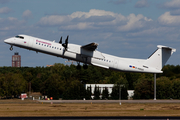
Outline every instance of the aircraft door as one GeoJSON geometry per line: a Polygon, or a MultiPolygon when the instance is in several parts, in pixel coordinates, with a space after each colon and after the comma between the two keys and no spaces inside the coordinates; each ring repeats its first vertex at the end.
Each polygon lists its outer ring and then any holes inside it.
{"type": "Polygon", "coordinates": [[[114,68],[118,68],[118,61],[119,63],[118,59],[114,59],[114,68]]]}
{"type": "Polygon", "coordinates": [[[27,43],[29,47],[33,47],[33,44],[35,40],[34,38],[28,38],[27,42],[28,41],[27,43]]]}

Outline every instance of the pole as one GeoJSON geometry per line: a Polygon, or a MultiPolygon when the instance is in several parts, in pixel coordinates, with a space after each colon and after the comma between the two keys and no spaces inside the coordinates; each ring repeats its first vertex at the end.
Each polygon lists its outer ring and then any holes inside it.
{"type": "Polygon", "coordinates": [[[156,73],[154,73],[154,100],[156,100],[156,73]]]}
{"type": "Polygon", "coordinates": [[[121,86],[119,86],[119,101],[120,103],[119,104],[121,105],[121,86]]]}

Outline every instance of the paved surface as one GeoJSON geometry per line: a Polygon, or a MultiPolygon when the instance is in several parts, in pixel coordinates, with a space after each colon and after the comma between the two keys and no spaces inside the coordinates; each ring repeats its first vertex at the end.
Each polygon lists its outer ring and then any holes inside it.
{"type": "MultiPolygon", "coordinates": [[[[120,100],[37,100],[37,101],[45,103],[52,103],[50,102],[57,103],[92,103],[90,102],[95,103],[120,103],[120,100]]],[[[180,100],[121,100],[121,103],[180,103],[180,100]]]]}
{"type": "Polygon", "coordinates": [[[142,116],[144,117],[137,117],[139,116],[135,117],[137,116],[130,117],[122,116],[124,117],[118,116],[119,117],[114,116],[116,117],[111,116],[95,117],[97,116],[91,117],[92,116],[88,117],[90,116],[84,117],[80,117],[76,116],[78,117],[0,117],[1,120],[17,120],[15,119],[20,120],[75,120],[73,119],[78,120],[86,120],[84,119],[89,120],[173,120],[171,119],[175,120],[179,120],[180,118],[180,117],[168,117],[170,116],[162,117],[155,116],[153,117],[149,116],[148,118],[148,116],[146,117],[142,116]]]}

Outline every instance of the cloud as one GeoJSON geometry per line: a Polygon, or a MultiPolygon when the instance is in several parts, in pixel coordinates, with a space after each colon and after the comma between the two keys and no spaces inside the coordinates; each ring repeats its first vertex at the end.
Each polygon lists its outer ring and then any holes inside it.
{"type": "Polygon", "coordinates": [[[94,23],[90,23],[82,22],[84,23],[73,24],[75,25],[70,25],[59,27],[60,30],[64,29],[65,30],[84,30],[87,29],[85,30],[90,29],[98,29],[92,25],[94,23]]]}
{"type": "Polygon", "coordinates": [[[165,12],[165,13],[161,15],[158,19],[158,22],[163,25],[176,26],[178,25],[179,27],[180,23],[180,15],[174,16],[176,15],[171,15],[170,12],[165,12]]]}
{"type": "Polygon", "coordinates": [[[69,16],[64,16],[56,15],[52,15],[50,16],[46,16],[42,18],[41,19],[38,24],[42,26],[52,26],[61,25],[61,24],[69,22],[71,19],[69,16]]]}
{"type": "MultiPolygon", "coordinates": [[[[128,37],[134,37],[132,38],[138,37],[139,39],[139,37],[143,38],[143,37],[145,38],[150,38],[151,41],[156,41],[158,37],[159,41],[160,39],[162,40],[166,38],[167,40],[167,36],[164,35],[166,34],[170,34],[174,33],[171,31],[174,31],[174,28],[162,27],[158,26],[158,24],[155,28],[155,24],[153,27],[148,28],[148,29],[136,32],[130,33],[127,34],[128,37]]],[[[149,41],[147,39],[145,40],[149,41]]]]}
{"type": "MultiPolygon", "coordinates": [[[[170,13],[165,13],[160,16],[158,20],[153,20],[144,15],[140,14],[136,14],[132,13],[125,16],[120,13],[117,13],[109,11],[94,9],[92,9],[87,12],[77,11],[71,14],[65,15],[51,15],[45,16],[39,19],[36,23],[32,23],[31,25],[27,24],[26,20],[21,20],[21,18],[10,17],[6,18],[0,18],[0,31],[1,39],[0,43],[3,43],[1,46],[4,45],[3,40],[9,37],[14,36],[18,34],[25,34],[38,37],[40,38],[59,41],[60,36],[63,36],[63,43],[67,35],[71,35],[69,37],[69,42],[77,44],[84,45],[91,42],[95,42],[99,43],[98,50],[105,53],[109,53],[114,55],[126,57],[136,57],[143,58],[137,55],[142,55],[147,56],[147,45],[151,48],[148,55],[152,53],[152,46],[155,50],[157,44],[161,44],[173,47],[178,48],[179,39],[180,39],[179,33],[180,31],[178,25],[178,15],[172,15],[170,11],[170,13]],[[174,19],[172,21],[169,19],[174,19]]],[[[47,59],[47,63],[44,62],[33,64],[33,66],[41,66],[52,63],[59,62],[59,59],[55,59],[52,56],[52,59],[49,59],[50,56],[44,55],[43,57],[47,59]]],[[[27,51],[16,47],[14,47],[14,51],[20,51],[22,56],[27,56],[27,51]]],[[[35,54],[37,60],[39,59],[39,55],[42,56],[40,53],[37,57],[36,52],[28,52],[34,56],[35,54]]],[[[1,51],[8,51],[9,47],[7,44],[1,51]]],[[[32,13],[24,12],[24,15],[31,15],[32,13]]],[[[30,65],[31,61],[29,63],[28,59],[25,63],[26,65],[30,65]]],[[[64,59],[60,62],[64,63],[64,59]]],[[[3,56],[7,56],[5,53],[3,56]]],[[[9,65],[9,63],[6,64],[9,65]]]]}
{"type": "Polygon", "coordinates": [[[114,13],[109,11],[94,9],[92,9],[88,12],[75,12],[70,15],[72,18],[79,18],[83,17],[88,18],[92,16],[107,16],[108,15],[113,16],[117,15],[114,13]]]}
{"type": "Polygon", "coordinates": [[[11,9],[7,7],[2,7],[4,8],[0,8],[0,14],[6,14],[11,12],[11,9]]]}
{"type": "Polygon", "coordinates": [[[24,10],[22,17],[25,19],[29,19],[33,17],[32,12],[30,10],[26,10],[25,12],[24,10]]]}
{"type": "Polygon", "coordinates": [[[71,21],[76,22],[80,22],[78,21],[85,22],[94,22],[92,21],[100,22],[104,22],[111,21],[115,19],[116,18],[110,15],[105,15],[107,16],[92,16],[87,18],[83,17],[79,18],[75,18],[71,21]]]}
{"type": "Polygon", "coordinates": [[[142,8],[150,6],[149,5],[147,1],[148,0],[140,0],[138,1],[137,1],[134,7],[137,8],[142,8]]]}
{"type": "Polygon", "coordinates": [[[144,16],[140,14],[136,16],[135,14],[130,14],[127,18],[127,24],[122,26],[120,26],[118,27],[119,31],[127,31],[136,30],[142,28],[146,26],[146,23],[153,21],[152,19],[147,19],[149,18],[145,17],[144,16]]]}
{"type": "MultiPolygon", "coordinates": [[[[46,16],[40,19],[40,21],[38,23],[39,25],[44,26],[56,26],[58,25],[62,27],[67,25],[70,26],[75,26],[83,25],[84,27],[83,26],[84,30],[86,25],[87,29],[89,28],[95,28],[92,26],[97,25],[101,25],[105,24],[108,25],[113,24],[124,19],[125,17],[120,14],[115,13],[107,11],[94,9],[92,9],[88,12],[83,12],[79,11],[75,12],[70,15],[54,15],[46,16]],[[117,19],[118,17],[118,21],[117,19]]],[[[74,27],[66,27],[66,29],[69,28],[69,29],[72,28],[74,29],[74,27]]],[[[76,28],[80,28],[82,27],[78,27],[76,28]]]]}
{"type": "Polygon", "coordinates": [[[163,8],[172,9],[177,9],[178,8],[179,10],[180,6],[180,0],[172,0],[168,2],[165,2],[162,6],[163,8]]]}
{"type": "Polygon", "coordinates": [[[135,14],[131,14],[128,16],[127,17],[120,14],[108,11],[102,10],[92,9],[88,12],[84,12],[78,11],[73,13],[69,15],[54,15],[46,16],[40,19],[40,20],[38,23],[38,25],[46,27],[47,26],[58,26],[59,29],[63,30],[87,30],[94,29],[99,30],[97,29],[106,30],[114,30],[116,29],[120,31],[129,31],[142,28],[145,26],[146,22],[149,22],[153,20],[151,19],[149,19],[140,14],[136,16],[135,14]]]}
{"type": "Polygon", "coordinates": [[[111,3],[118,5],[121,4],[126,4],[127,2],[127,0],[112,0],[108,2],[111,3]]]}
{"type": "Polygon", "coordinates": [[[7,18],[0,18],[0,32],[1,38],[4,36],[8,37],[6,36],[9,35],[7,36],[11,35],[14,36],[15,34],[19,34],[20,30],[22,34],[22,31],[26,31],[27,27],[25,30],[24,28],[26,23],[25,22],[25,21],[18,20],[18,19],[13,17],[9,17],[7,18]]]}

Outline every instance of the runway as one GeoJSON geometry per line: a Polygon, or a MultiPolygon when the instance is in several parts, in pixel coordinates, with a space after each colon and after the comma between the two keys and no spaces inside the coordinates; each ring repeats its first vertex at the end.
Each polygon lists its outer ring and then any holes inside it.
{"type": "Polygon", "coordinates": [[[55,103],[121,103],[119,102],[124,103],[180,103],[180,100],[37,100],[38,102],[45,103],[52,103],[50,102],[55,103]]]}
{"type": "Polygon", "coordinates": [[[120,100],[33,100],[27,99],[23,100],[19,99],[9,99],[7,100],[0,100],[0,116],[5,118],[0,118],[1,119],[9,119],[10,116],[14,120],[14,117],[17,117],[17,119],[19,119],[18,117],[28,117],[27,119],[43,119],[47,120],[52,119],[93,119],[101,120],[106,119],[122,119],[126,120],[133,119],[168,119],[180,119],[178,116],[180,115],[179,112],[180,108],[179,104],[180,100],[121,100],[122,105],[119,105],[120,100]],[[158,116],[160,117],[155,117],[158,116]]]}

